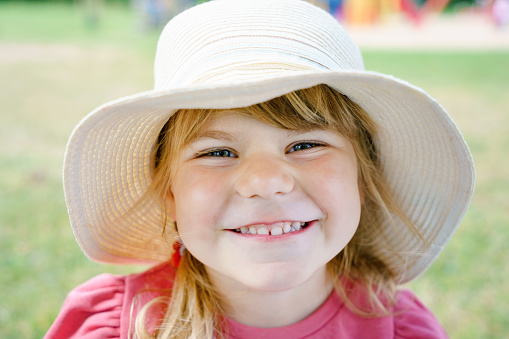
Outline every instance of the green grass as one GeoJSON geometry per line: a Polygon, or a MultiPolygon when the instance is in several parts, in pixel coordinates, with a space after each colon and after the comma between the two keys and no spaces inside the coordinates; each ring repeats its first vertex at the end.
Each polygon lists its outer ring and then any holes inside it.
{"type": "MultiPolygon", "coordinates": [[[[137,269],[96,264],[89,261],[81,252],[73,237],[68,220],[61,183],[61,168],[66,141],[75,124],[95,107],[109,100],[152,88],[152,62],[157,32],[142,33],[137,29],[136,16],[123,7],[103,8],[103,24],[94,31],[87,29],[77,8],[66,5],[50,6],[0,3],[0,266],[0,338],[41,338],[56,316],[68,291],[80,283],[101,272],[125,273],[137,269]]],[[[430,269],[410,285],[442,322],[452,338],[506,338],[509,331],[507,308],[509,301],[509,271],[505,262],[509,255],[509,180],[508,176],[509,122],[509,53],[414,53],[365,51],[366,68],[395,75],[424,88],[444,105],[459,126],[471,148],[477,168],[476,193],[469,211],[453,239],[430,269]]]]}
{"type": "Polygon", "coordinates": [[[0,41],[9,42],[54,43],[65,43],[89,47],[100,45],[106,45],[114,47],[130,47],[151,57],[156,53],[154,47],[161,29],[143,29],[141,14],[124,4],[98,6],[98,26],[87,24],[87,11],[84,5],[74,5],[70,3],[58,3],[50,4],[43,2],[0,2],[0,41]]]}

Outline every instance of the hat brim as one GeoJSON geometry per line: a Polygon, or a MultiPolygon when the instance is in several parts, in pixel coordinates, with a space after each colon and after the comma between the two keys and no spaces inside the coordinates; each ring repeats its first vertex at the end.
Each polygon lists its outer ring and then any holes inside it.
{"type": "Polygon", "coordinates": [[[471,154],[457,127],[442,106],[422,90],[394,77],[367,71],[313,71],[294,75],[237,84],[189,87],[163,91],[148,91],[107,103],[86,116],[74,130],[68,143],[64,164],[64,186],[69,215],[76,239],[86,255],[95,261],[122,264],[156,263],[170,259],[172,245],[162,237],[161,216],[156,203],[151,201],[132,209],[146,191],[151,181],[152,154],[161,128],[175,111],[182,108],[236,108],[263,102],[290,92],[320,84],[326,84],[347,96],[366,110],[379,127],[375,142],[379,151],[383,175],[396,201],[415,225],[430,246],[424,253],[417,238],[396,218],[396,232],[388,219],[382,223],[381,236],[376,238],[374,245],[378,254],[396,274],[398,283],[408,282],[420,274],[428,267],[451,237],[465,213],[473,194],[475,175],[471,154]]]}

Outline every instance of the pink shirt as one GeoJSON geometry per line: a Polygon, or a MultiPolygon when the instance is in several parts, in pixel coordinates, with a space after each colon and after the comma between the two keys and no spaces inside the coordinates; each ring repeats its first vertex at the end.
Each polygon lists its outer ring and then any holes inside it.
{"type": "MultiPolygon", "coordinates": [[[[140,292],[149,289],[158,290],[171,288],[175,271],[173,266],[167,263],[139,274],[123,276],[116,276],[108,274],[100,275],[79,286],[70,292],[57,318],[46,335],[44,339],[83,338],[128,338],[131,315],[131,306],[135,297],[133,311],[135,316],[144,303],[160,294],[154,291],[140,292]]],[[[229,338],[262,338],[266,339],[297,338],[375,338],[379,339],[390,338],[447,338],[447,335],[437,320],[410,291],[401,291],[397,293],[398,300],[393,309],[393,316],[370,318],[363,318],[350,311],[335,292],[311,315],[298,323],[285,327],[264,329],[243,325],[229,319],[229,338]]],[[[353,290],[350,296],[355,303],[365,301],[365,296],[353,290]]],[[[156,321],[161,318],[162,309],[155,309],[153,314],[156,321]]],[[[158,326],[155,322],[149,325],[149,329],[158,326]]]]}

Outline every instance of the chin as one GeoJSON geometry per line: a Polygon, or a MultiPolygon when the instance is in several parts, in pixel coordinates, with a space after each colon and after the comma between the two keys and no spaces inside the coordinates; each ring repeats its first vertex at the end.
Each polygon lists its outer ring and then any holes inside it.
{"type": "Polygon", "coordinates": [[[244,280],[242,284],[246,285],[250,289],[262,292],[281,292],[290,290],[303,284],[308,280],[309,280],[313,272],[308,272],[300,267],[296,270],[295,267],[288,269],[287,265],[271,264],[265,264],[253,271],[249,278],[244,280]]]}

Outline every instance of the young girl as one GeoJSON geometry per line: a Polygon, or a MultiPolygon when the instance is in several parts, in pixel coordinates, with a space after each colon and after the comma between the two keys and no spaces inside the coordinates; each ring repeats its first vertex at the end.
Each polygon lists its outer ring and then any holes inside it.
{"type": "Polygon", "coordinates": [[[217,0],[194,7],[174,18],[165,28],[159,41],[155,64],[155,89],[106,104],[88,115],[73,132],[66,151],[64,183],[68,209],[75,236],[84,252],[93,260],[117,264],[162,263],[145,272],[126,276],[101,275],[72,290],[46,338],[446,338],[440,324],[410,291],[397,291],[396,286],[416,278],[431,264],[458,226],[473,194],[474,170],[468,147],[443,107],[421,90],[391,76],[365,71],[358,48],[329,14],[301,0],[217,0]]]}

